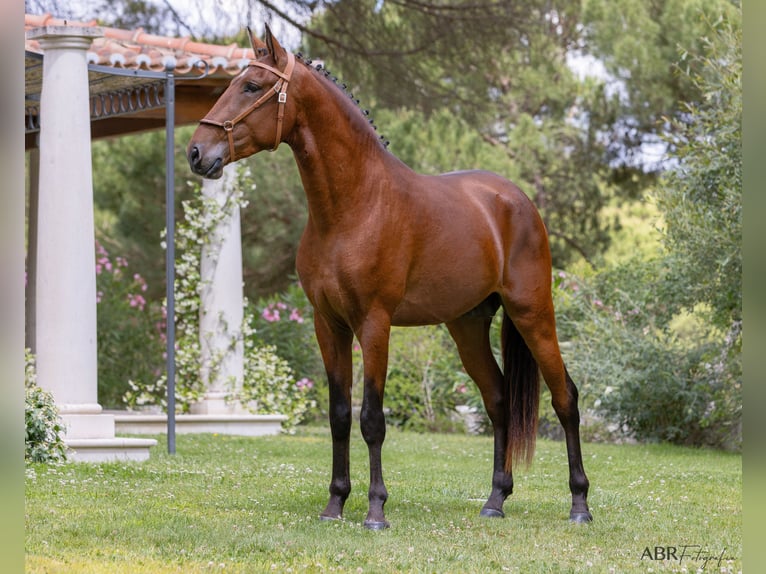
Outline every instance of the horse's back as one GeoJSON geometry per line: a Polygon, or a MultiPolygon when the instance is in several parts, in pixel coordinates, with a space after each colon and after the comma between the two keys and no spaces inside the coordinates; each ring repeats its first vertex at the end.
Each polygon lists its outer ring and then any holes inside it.
{"type": "Polygon", "coordinates": [[[526,212],[530,209],[537,212],[530,199],[518,186],[508,179],[494,172],[483,170],[463,170],[444,173],[433,177],[437,180],[442,180],[447,186],[456,187],[469,196],[496,196],[511,205],[526,212]]]}
{"type": "Polygon", "coordinates": [[[484,219],[485,225],[496,233],[500,233],[505,236],[506,251],[510,246],[508,242],[523,239],[524,243],[532,242],[536,243],[543,238],[547,244],[547,236],[543,222],[537,209],[531,200],[518,186],[508,179],[494,172],[483,170],[464,170],[446,173],[428,178],[432,185],[429,200],[434,206],[446,203],[445,208],[453,212],[457,222],[463,219],[456,214],[463,212],[468,215],[475,211],[475,218],[484,219]]]}

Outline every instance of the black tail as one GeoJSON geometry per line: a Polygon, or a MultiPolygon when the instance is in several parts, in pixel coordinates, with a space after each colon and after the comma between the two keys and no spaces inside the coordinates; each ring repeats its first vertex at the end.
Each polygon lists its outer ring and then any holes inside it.
{"type": "Polygon", "coordinates": [[[506,471],[510,472],[513,464],[521,462],[528,466],[531,462],[534,454],[537,430],[540,393],[539,371],[537,363],[526,343],[508,315],[504,314],[501,334],[504,378],[508,394],[508,417],[507,426],[508,438],[505,463],[506,471]]]}

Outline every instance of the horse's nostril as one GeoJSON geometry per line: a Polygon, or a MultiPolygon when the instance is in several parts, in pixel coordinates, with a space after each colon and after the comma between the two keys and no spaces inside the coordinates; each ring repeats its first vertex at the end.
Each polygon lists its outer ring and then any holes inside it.
{"type": "Polygon", "coordinates": [[[196,164],[199,160],[200,158],[200,154],[199,150],[197,146],[195,146],[191,149],[189,157],[192,164],[196,164]]]}

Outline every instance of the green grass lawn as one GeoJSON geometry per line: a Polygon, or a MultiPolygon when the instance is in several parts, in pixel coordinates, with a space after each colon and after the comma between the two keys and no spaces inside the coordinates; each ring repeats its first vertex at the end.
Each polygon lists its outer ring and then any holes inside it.
{"type": "Polygon", "coordinates": [[[584,445],[585,465],[591,482],[590,503],[595,522],[587,525],[570,525],[565,446],[561,443],[541,440],[532,467],[516,471],[514,493],[505,504],[506,519],[481,519],[478,513],[490,488],[491,440],[486,437],[403,433],[390,429],[384,450],[384,473],[390,497],[386,507],[391,529],[373,533],[364,529],[368,472],[366,448],[356,428],[352,440],[352,490],[342,522],[321,522],[317,517],[326,502],[331,456],[329,432],[322,427],[301,428],[295,436],[247,438],[218,435],[179,435],[176,456],[167,455],[163,436],[147,463],[33,465],[26,468],[26,572],[164,573],[175,572],[691,572],[740,572],[742,568],[742,476],[740,455],[659,445],[584,445]],[[645,548],[661,559],[654,547],[674,547],[676,559],[650,560],[645,548]]]}

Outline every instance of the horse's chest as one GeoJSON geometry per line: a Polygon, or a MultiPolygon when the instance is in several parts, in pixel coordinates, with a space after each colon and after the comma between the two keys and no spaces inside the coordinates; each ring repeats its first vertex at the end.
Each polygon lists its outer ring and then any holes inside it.
{"type": "Polygon", "coordinates": [[[304,237],[297,257],[296,266],[300,278],[310,300],[316,305],[322,306],[322,303],[334,308],[351,305],[363,307],[372,300],[383,298],[388,300],[401,290],[404,278],[397,268],[392,268],[390,259],[367,247],[361,242],[338,242],[327,245],[307,243],[304,237]]]}

